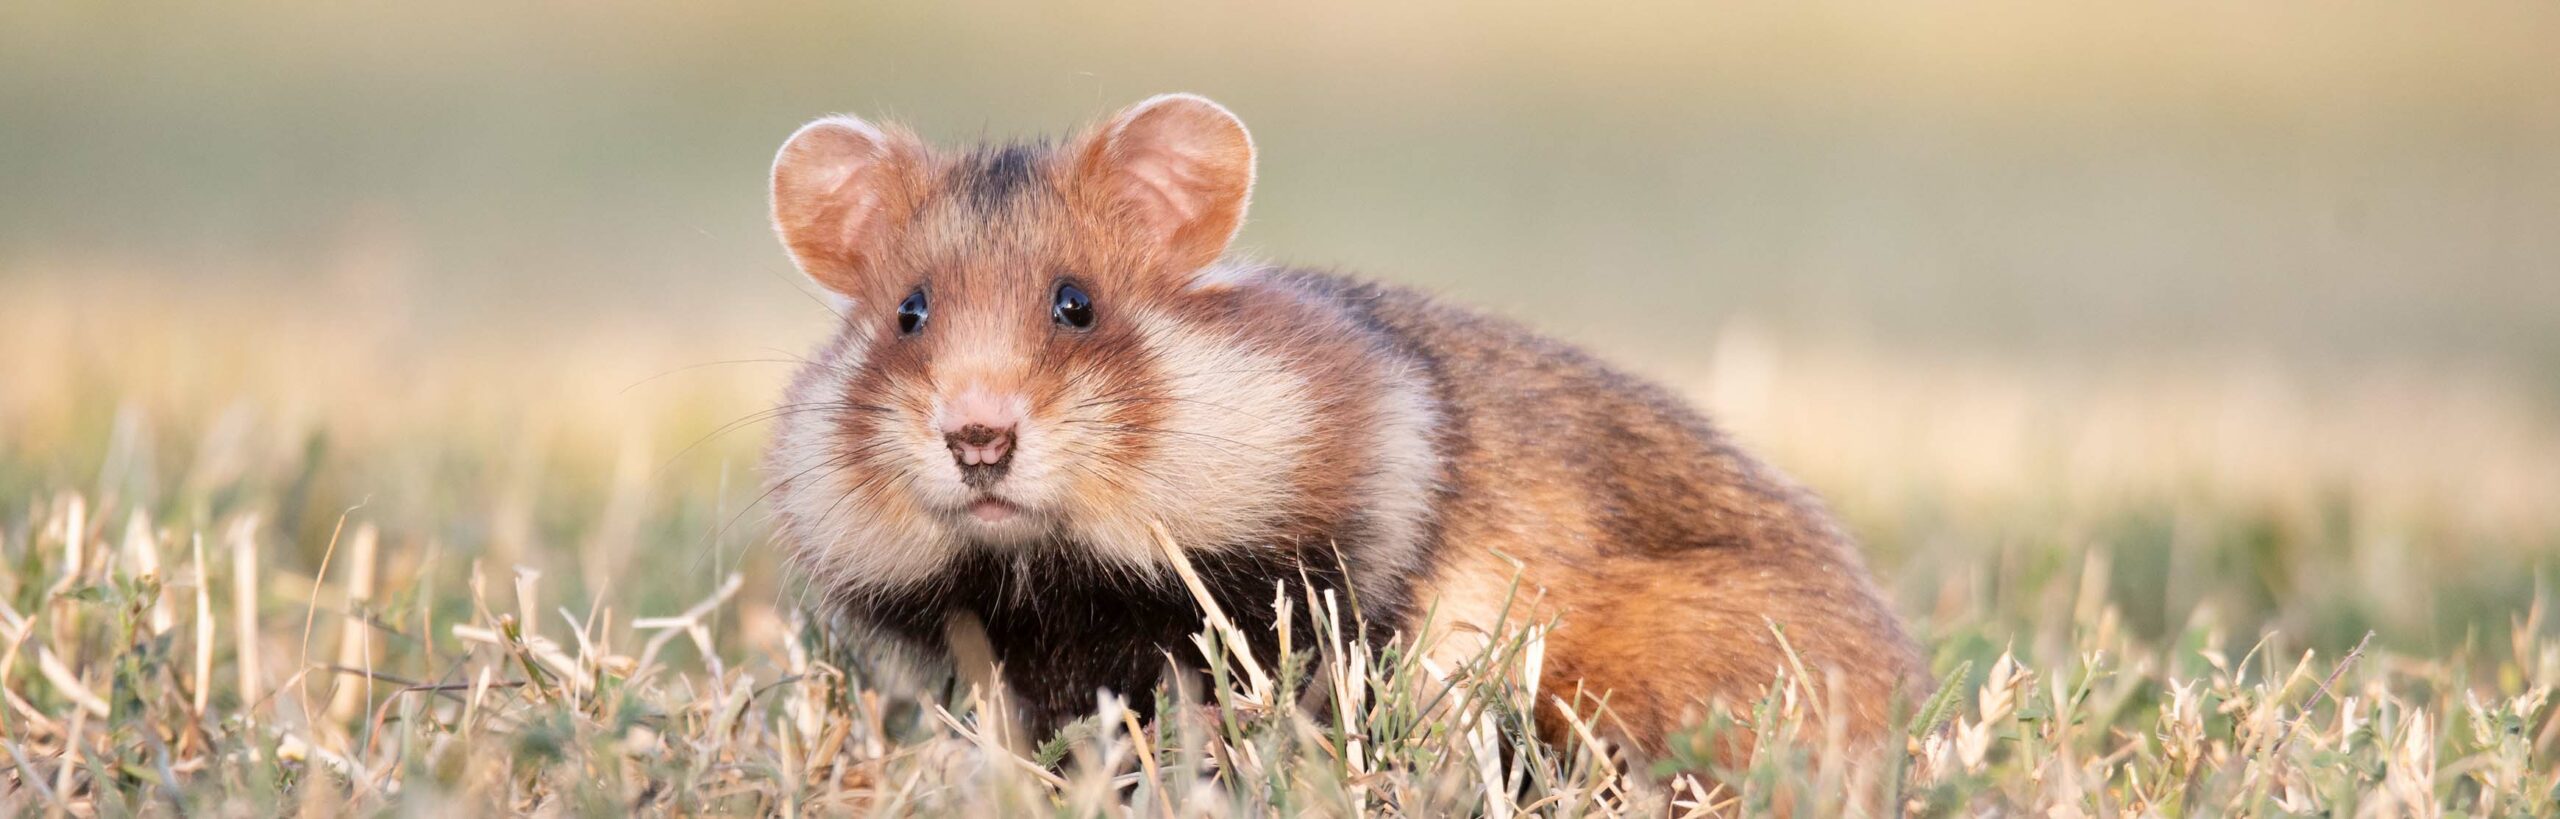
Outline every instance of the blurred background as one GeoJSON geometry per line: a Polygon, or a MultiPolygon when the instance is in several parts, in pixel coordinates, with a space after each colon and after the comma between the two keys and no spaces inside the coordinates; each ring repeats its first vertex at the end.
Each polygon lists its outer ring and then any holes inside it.
{"type": "Polygon", "coordinates": [[[359,503],[403,560],[529,565],[648,604],[696,600],[724,566],[743,566],[767,600],[791,596],[755,510],[756,412],[827,323],[765,226],[764,173],[781,137],[823,112],[901,121],[940,142],[1060,133],[1159,91],[1200,91],[1234,108],[1255,131],[1263,165],[1243,250],[1416,285],[1580,341],[1697,396],[1749,444],[1826,494],[1868,544],[1904,608],[1950,653],[2038,638],[2059,652],[2100,628],[2155,641],[2266,630],[2335,651],[2371,628],[2411,649],[2464,644],[2510,629],[2549,583],[2560,542],[2560,7],[2536,3],[2061,4],[1975,0],[1942,4],[1136,3],[1090,8],[942,4],[402,3],[153,6],[38,1],[0,5],[0,504],[38,503],[69,487],[197,525],[261,509],[287,562],[316,560],[340,511],[359,503]]]}

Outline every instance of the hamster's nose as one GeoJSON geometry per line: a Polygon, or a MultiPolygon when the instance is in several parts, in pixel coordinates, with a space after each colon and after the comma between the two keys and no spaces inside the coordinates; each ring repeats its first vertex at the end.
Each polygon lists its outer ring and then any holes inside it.
{"type": "Polygon", "coordinates": [[[968,424],[956,430],[946,432],[946,443],[957,461],[963,468],[1000,465],[1007,462],[1015,437],[1014,427],[1009,424],[1000,428],[983,424],[968,424]]]}
{"type": "Polygon", "coordinates": [[[996,391],[973,386],[950,396],[940,408],[938,415],[946,443],[964,477],[974,485],[990,482],[1003,474],[1015,446],[1021,413],[1020,400],[996,391]]]}

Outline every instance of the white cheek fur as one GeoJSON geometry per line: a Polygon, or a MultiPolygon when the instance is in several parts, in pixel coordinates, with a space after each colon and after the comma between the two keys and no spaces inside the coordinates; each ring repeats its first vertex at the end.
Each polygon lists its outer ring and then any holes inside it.
{"type": "Polygon", "coordinates": [[[1105,556],[1129,565],[1150,566],[1160,563],[1147,522],[1160,520],[1177,543],[1189,548],[1216,548],[1249,542],[1256,533],[1269,530],[1287,510],[1293,495],[1289,477],[1303,459],[1317,409],[1307,382],[1284,360],[1210,328],[1147,311],[1129,313],[1165,384],[1164,418],[1151,433],[1151,457],[1128,477],[1133,490],[1125,507],[1079,509],[1069,524],[1080,539],[1105,556]]]}
{"type": "MultiPolygon", "coordinates": [[[[784,399],[790,409],[780,417],[770,468],[773,502],[796,565],[822,587],[853,593],[923,581],[939,571],[958,551],[958,542],[947,526],[918,506],[911,466],[915,452],[860,452],[871,443],[845,440],[840,430],[841,412],[813,408],[828,402],[844,401],[851,377],[861,369],[867,352],[863,339],[851,338],[811,366],[784,399]]],[[[893,410],[877,420],[889,428],[918,422],[893,410]]]]}
{"type": "Polygon", "coordinates": [[[1371,462],[1359,485],[1370,529],[1367,549],[1362,552],[1363,571],[1350,578],[1353,586],[1369,600],[1390,600],[1389,586],[1424,569],[1426,531],[1434,515],[1432,492],[1437,488],[1439,456],[1434,435],[1441,425],[1437,403],[1417,365],[1401,362],[1381,380],[1384,385],[1374,405],[1377,420],[1371,431],[1371,462]]]}

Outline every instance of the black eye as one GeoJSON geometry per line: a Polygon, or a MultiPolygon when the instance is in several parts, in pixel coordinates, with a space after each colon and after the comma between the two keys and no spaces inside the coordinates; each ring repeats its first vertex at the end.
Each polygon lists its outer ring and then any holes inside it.
{"type": "Polygon", "coordinates": [[[905,334],[913,334],[922,329],[928,317],[928,305],[926,295],[922,290],[918,290],[902,301],[898,308],[898,320],[900,331],[905,334]]]}
{"type": "Polygon", "coordinates": [[[1053,309],[1053,318],[1058,324],[1076,329],[1088,329],[1093,325],[1095,317],[1091,300],[1081,289],[1071,284],[1061,284],[1057,292],[1053,309]]]}

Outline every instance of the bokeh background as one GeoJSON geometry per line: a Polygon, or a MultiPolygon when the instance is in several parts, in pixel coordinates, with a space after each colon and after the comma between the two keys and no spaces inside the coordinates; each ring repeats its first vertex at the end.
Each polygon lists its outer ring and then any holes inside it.
{"type": "Polygon", "coordinates": [[[2371,629],[2409,651],[2477,644],[2520,625],[2560,554],[2560,7],[2536,3],[1609,3],[854,4],[488,3],[138,5],[38,0],[0,5],[0,504],[45,506],[70,490],[183,528],[259,512],[279,568],[312,571],[344,509],[382,526],[392,572],[524,564],[574,600],[609,589],[633,611],[682,606],[737,566],[767,603],[793,598],[755,509],[759,410],[827,321],[767,231],[762,187],[772,149],[801,121],[838,110],[903,122],[942,142],[1061,133],[1154,92],[1193,90],[1227,103],[1254,128],[1263,160],[1245,251],[1413,284],[1577,340],[1693,394],[1756,448],[1827,495],[1870,547],[1902,606],[1950,657],[2036,640],[2059,654],[2103,631],[2154,642],[2276,639],[2336,651],[2371,629]]]}

